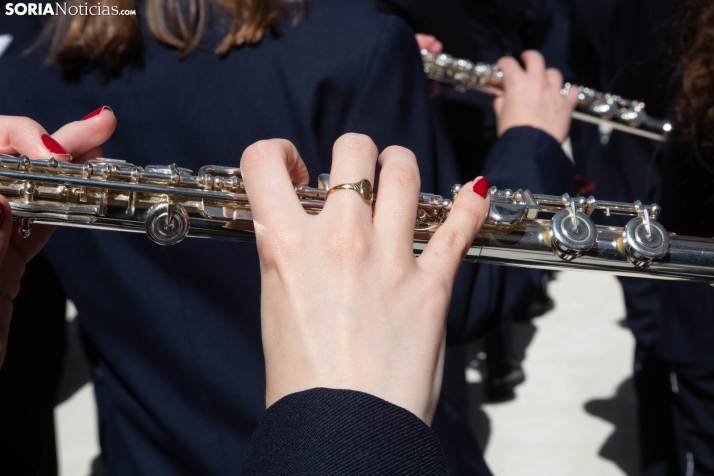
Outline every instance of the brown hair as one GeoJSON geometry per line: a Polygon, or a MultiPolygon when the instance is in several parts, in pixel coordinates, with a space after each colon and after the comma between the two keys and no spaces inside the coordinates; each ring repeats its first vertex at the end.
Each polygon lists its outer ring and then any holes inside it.
{"type": "MultiPolygon", "coordinates": [[[[710,0],[686,0],[680,22],[680,65],[681,87],[675,102],[675,110],[682,139],[693,144],[695,152],[700,160],[703,156],[710,157],[714,154],[714,3],[710,0]]],[[[714,166],[701,162],[708,169],[714,172],[714,166]]]]}
{"type": "MultiPolygon", "coordinates": [[[[181,57],[200,47],[200,41],[205,28],[209,2],[233,14],[227,34],[214,51],[220,55],[226,54],[231,48],[260,42],[268,30],[280,22],[284,13],[284,0],[146,0],[145,15],[149,30],[156,40],[177,49],[181,57]]],[[[52,18],[44,30],[42,39],[49,43],[48,61],[67,69],[72,69],[87,63],[100,64],[112,69],[118,69],[127,57],[137,51],[141,44],[141,34],[138,16],[108,15],[59,15],[52,18]]],[[[136,0],[101,0],[101,6],[123,10],[136,10],[136,0]]],[[[307,0],[296,0],[296,20],[300,18],[307,5],[307,0]]],[[[86,4],[85,0],[69,0],[67,7],[86,4]]]]}

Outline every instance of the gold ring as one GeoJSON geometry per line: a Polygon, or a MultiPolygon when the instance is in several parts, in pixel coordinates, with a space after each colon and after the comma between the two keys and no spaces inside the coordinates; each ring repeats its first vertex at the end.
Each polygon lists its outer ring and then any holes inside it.
{"type": "Polygon", "coordinates": [[[372,185],[369,180],[364,179],[359,182],[355,183],[347,183],[338,185],[330,188],[328,191],[326,198],[333,192],[337,190],[353,190],[357,192],[361,197],[366,204],[371,204],[373,199],[373,192],[372,185]]]}

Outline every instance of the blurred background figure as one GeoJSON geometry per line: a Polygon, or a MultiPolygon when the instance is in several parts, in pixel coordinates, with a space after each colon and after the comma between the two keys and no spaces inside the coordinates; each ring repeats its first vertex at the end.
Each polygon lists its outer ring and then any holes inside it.
{"type": "MultiPolygon", "coordinates": [[[[663,206],[661,221],[668,229],[684,235],[712,236],[711,196],[714,188],[711,116],[714,106],[711,61],[712,32],[714,28],[714,8],[710,2],[659,0],[653,1],[618,2],[613,13],[612,30],[602,64],[602,76],[614,92],[645,101],[651,114],[673,118],[675,134],[672,141],[661,145],[613,133],[604,156],[605,170],[620,197],[645,196],[658,200],[663,206]]],[[[714,474],[714,347],[712,343],[714,328],[711,312],[714,296],[711,287],[688,283],[648,283],[622,279],[628,306],[628,322],[637,340],[634,375],[640,405],[639,416],[642,473],[650,475],[714,474]]]]}
{"type": "MultiPolygon", "coordinates": [[[[544,52],[548,66],[562,68],[566,61],[551,61],[560,51],[553,46],[558,44],[558,38],[552,40],[567,24],[567,18],[558,17],[556,10],[543,1],[531,0],[473,1],[448,0],[440,3],[438,9],[429,1],[379,0],[378,5],[381,10],[398,15],[407,20],[415,31],[433,36],[439,40],[439,48],[429,50],[434,53],[444,52],[456,57],[494,64],[503,56],[520,57],[528,48],[544,52]]],[[[482,342],[466,357],[465,348],[453,347],[451,356],[460,352],[466,360],[479,365],[484,374],[486,398],[491,401],[504,401],[515,397],[514,388],[526,379],[516,352],[512,347],[512,324],[514,320],[525,322],[544,313],[553,307],[547,292],[548,273],[540,270],[512,269],[496,269],[491,271],[499,275],[499,302],[495,311],[476,332],[469,335],[470,339],[482,337],[482,342]],[[485,358],[475,359],[477,353],[485,358]]],[[[435,99],[438,112],[459,166],[460,180],[465,181],[470,175],[483,173],[488,156],[498,137],[497,121],[491,98],[475,91],[459,92],[441,87],[435,99]]],[[[567,192],[562,184],[552,183],[544,187],[539,178],[526,175],[517,170],[502,170],[508,181],[499,187],[527,188],[536,193],[548,193],[558,195],[567,192]]],[[[454,336],[451,342],[455,344],[461,340],[454,336]]]]}

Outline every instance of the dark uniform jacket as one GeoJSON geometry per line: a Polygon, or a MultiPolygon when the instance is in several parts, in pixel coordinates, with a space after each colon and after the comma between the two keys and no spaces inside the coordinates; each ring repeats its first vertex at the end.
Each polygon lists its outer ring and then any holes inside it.
{"type": "MultiPolygon", "coordinates": [[[[675,123],[675,134],[668,144],[663,144],[621,133],[613,133],[604,155],[603,181],[608,178],[612,197],[621,200],[657,201],[662,207],[661,221],[668,231],[683,235],[714,237],[714,214],[711,207],[714,188],[714,175],[710,170],[711,158],[705,156],[701,162],[688,143],[679,139],[675,123]]],[[[673,116],[673,100],[679,89],[677,72],[676,27],[682,3],[677,0],[641,0],[618,3],[613,16],[613,34],[603,56],[603,82],[609,83],[612,91],[625,97],[646,101],[648,112],[656,117],[673,116]],[[633,27],[633,18],[645,19],[633,27]]],[[[660,281],[652,283],[657,299],[638,305],[649,312],[649,319],[631,324],[639,341],[656,346],[661,357],[668,361],[714,369],[714,321],[711,316],[714,305],[714,289],[707,285],[683,282],[660,281]]]]}

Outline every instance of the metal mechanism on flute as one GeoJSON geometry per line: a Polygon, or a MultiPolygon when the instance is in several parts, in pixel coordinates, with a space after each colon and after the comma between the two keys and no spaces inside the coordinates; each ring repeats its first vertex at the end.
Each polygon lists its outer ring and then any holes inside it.
{"type": "MultiPolygon", "coordinates": [[[[562,91],[565,95],[573,87],[577,87],[579,99],[572,118],[597,124],[607,124],[613,128],[644,137],[660,141],[665,140],[672,130],[672,124],[648,116],[645,110],[645,103],[626,99],[616,95],[600,92],[584,86],[576,86],[566,83],[562,91]]],[[[430,79],[452,86],[459,91],[474,90],[492,95],[502,88],[503,73],[493,65],[482,63],[474,63],[468,60],[455,58],[447,54],[435,55],[423,49],[421,53],[425,72],[430,79]]]]}
{"type": "MultiPolygon", "coordinates": [[[[8,198],[14,219],[21,222],[20,233],[28,237],[33,223],[71,226],[146,233],[150,239],[161,245],[175,245],[187,236],[255,242],[253,220],[240,169],[221,166],[204,166],[196,174],[175,165],[138,167],[120,160],[98,159],[80,165],[51,159],[31,159],[0,154],[0,193],[8,198]]],[[[491,203],[489,217],[470,248],[465,259],[476,262],[551,269],[577,269],[643,277],[714,282],[714,239],[679,236],[670,233],[655,220],[661,209],[656,205],[599,201],[594,198],[538,195],[522,190],[498,190],[494,187],[490,191],[491,203]],[[595,225],[592,218],[595,212],[633,216],[624,228],[595,225]]],[[[420,194],[414,234],[414,253],[419,254],[447,217],[461,186],[455,185],[452,199],[426,193],[420,194]]],[[[308,214],[318,214],[325,205],[330,176],[324,174],[319,177],[319,188],[297,185],[294,191],[308,214]]]]}

